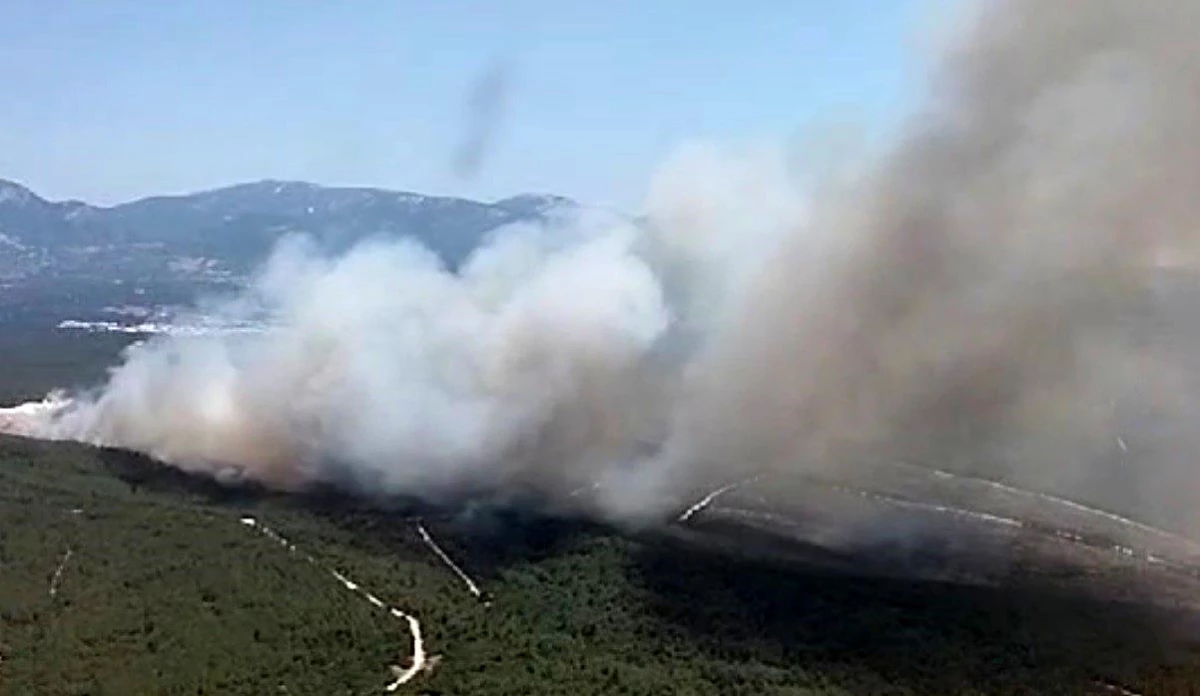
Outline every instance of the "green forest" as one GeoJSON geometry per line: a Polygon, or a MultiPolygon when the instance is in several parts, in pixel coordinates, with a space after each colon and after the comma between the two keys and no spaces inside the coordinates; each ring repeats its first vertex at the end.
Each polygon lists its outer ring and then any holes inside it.
{"type": "Polygon", "coordinates": [[[1126,607],[1031,591],[1003,591],[844,576],[738,556],[650,533],[633,539],[590,524],[511,515],[482,528],[409,505],[370,504],[329,493],[293,497],[223,489],[123,452],[5,439],[0,442],[0,694],[382,694],[395,666],[405,667],[413,646],[406,625],[336,582],[320,566],[336,569],[420,622],[430,667],[399,691],[424,694],[951,694],[1105,693],[1105,682],[1156,694],[1194,693],[1200,681],[1200,655],[1164,633],[1155,615],[1126,607]],[[485,588],[491,603],[479,602],[414,532],[417,514],[443,547],[485,588]],[[315,566],[242,523],[242,515],[254,515],[315,559],[315,566]]]}
{"type": "MultiPolygon", "coordinates": [[[[480,521],[402,501],[365,501],[326,491],[291,496],[219,486],[126,452],[0,437],[0,695],[255,694],[379,694],[409,662],[414,648],[407,625],[338,582],[328,571],[337,570],[384,602],[419,619],[428,666],[396,692],[439,695],[622,694],[819,695],[1040,694],[1183,694],[1200,693],[1200,649],[1191,637],[1168,631],[1162,616],[1132,606],[1104,603],[1035,588],[1000,590],[847,575],[668,533],[625,534],[595,524],[523,514],[495,514],[480,521]],[[444,550],[481,586],[490,602],[480,602],[423,542],[415,528],[418,517],[444,550]],[[239,521],[249,514],[298,546],[294,553],[239,521]]],[[[14,322],[0,339],[4,403],[40,396],[51,385],[97,383],[131,336],[67,336],[14,322]]]]}

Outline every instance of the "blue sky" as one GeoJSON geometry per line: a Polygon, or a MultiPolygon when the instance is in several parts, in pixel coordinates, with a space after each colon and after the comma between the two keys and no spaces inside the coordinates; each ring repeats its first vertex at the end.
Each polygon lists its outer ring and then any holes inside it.
{"type": "Polygon", "coordinates": [[[938,0],[639,0],[421,0],[212,0],[184,3],[137,0],[0,0],[0,177],[20,180],[46,196],[111,203],[149,194],[187,191],[267,177],[493,198],[523,191],[557,192],[599,204],[636,207],[656,164],[678,144],[700,139],[732,142],[791,139],[815,123],[851,120],[877,135],[894,126],[920,93],[920,67],[914,45],[938,0]],[[473,179],[456,176],[451,165],[466,128],[465,106],[473,84],[497,63],[511,65],[504,108],[482,167],[473,179]]]}

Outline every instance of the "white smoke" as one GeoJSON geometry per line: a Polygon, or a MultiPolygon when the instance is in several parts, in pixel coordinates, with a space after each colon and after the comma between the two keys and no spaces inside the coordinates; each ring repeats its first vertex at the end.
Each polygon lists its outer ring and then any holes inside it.
{"type": "Polygon", "coordinates": [[[280,246],[247,295],[217,310],[231,314],[266,309],[271,326],[256,334],[158,337],[132,348],[98,395],[77,397],[73,405],[45,424],[45,434],[139,450],[189,470],[212,471],[232,466],[250,477],[286,487],[333,475],[391,491],[420,491],[460,485],[484,485],[503,476],[504,458],[563,411],[593,397],[591,387],[629,378],[670,325],[656,276],[635,251],[638,231],[629,226],[582,234],[567,242],[553,230],[513,230],[477,252],[458,276],[446,270],[432,254],[410,242],[378,241],[362,244],[340,258],[324,258],[301,238],[280,246]]]}
{"type": "Polygon", "coordinates": [[[854,180],[801,193],[779,152],[692,146],[667,163],[651,187],[644,224],[581,224],[507,230],[486,245],[456,275],[411,242],[373,241],[337,258],[324,258],[299,239],[283,244],[247,296],[219,309],[235,322],[251,309],[268,311],[272,326],[264,334],[158,338],[132,349],[101,390],[23,426],[28,432],[137,449],[186,469],[219,473],[227,469],[282,487],[331,480],[375,492],[436,496],[467,491],[504,492],[529,488],[558,495],[601,481],[607,506],[623,517],[663,511],[681,491],[755,472],[836,471],[853,478],[879,456],[933,460],[1018,450],[1039,461],[1037,474],[1055,481],[1077,479],[1106,423],[1086,401],[1108,389],[1088,377],[1129,373],[1132,363],[1094,323],[1090,312],[1128,294],[1132,271],[1165,254],[1193,253],[1200,222],[1200,54],[1194,50],[1200,5],[1178,2],[1013,0],[983,3],[971,29],[948,46],[929,106],[891,151],[854,180]]]}

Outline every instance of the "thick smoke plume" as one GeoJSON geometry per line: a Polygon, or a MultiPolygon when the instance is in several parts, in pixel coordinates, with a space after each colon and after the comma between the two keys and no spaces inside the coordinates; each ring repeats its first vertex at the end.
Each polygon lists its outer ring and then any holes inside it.
{"type": "MultiPolygon", "coordinates": [[[[883,459],[947,463],[984,459],[1030,480],[1081,491],[1099,451],[1111,446],[1115,395],[1146,375],[1148,358],[1131,353],[1104,318],[1133,295],[1142,275],[1159,257],[1194,253],[1200,214],[1200,4],[1186,2],[1012,0],[982,4],[973,25],[945,52],[927,107],[893,147],[857,177],[798,192],[782,159],[768,152],[738,153],[700,146],[680,153],[655,179],[644,224],[566,224],[503,231],[453,275],[415,244],[377,241],[330,260],[297,240],[283,245],[249,292],[225,312],[268,311],[272,328],[253,336],[157,339],[133,349],[100,392],[82,396],[38,425],[42,435],[132,447],[189,470],[242,475],[290,488],[328,479],[372,492],[433,496],[532,490],[561,498],[597,482],[607,512],[626,519],[662,513],[686,494],[760,472],[833,474],[854,481],[883,459]]],[[[1168,368],[1154,363],[1159,402],[1180,388],[1168,368]]],[[[1170,481],[1200,479],[1180,464],[1170,481]]]]}

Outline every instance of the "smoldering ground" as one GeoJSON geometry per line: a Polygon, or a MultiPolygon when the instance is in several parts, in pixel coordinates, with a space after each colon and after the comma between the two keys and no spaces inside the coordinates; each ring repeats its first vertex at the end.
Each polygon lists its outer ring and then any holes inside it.
{"type": "MultiPolygon", "coordinates": [[[[1185,455],[1198,443],[1189,426],[1147,436],[1143,453],[1112,464],[1112,447],[1131,409],[1177,425],[1193,420],[1196,365],[1168,350],[1136,343],[1118,318],[1141,298],[1156,260],[1193,255],[1200,212],[1200,56],[1192,49],[1200,8],[1184,2],[1011,0],[985,3],[938,64],[926,106],[892,147],[855,177],[800,190],[780,154],[697,145],[668,162],[652,183],[644,223],[581,220],[501,231],[454,274],[413,242],[376,240],[329,259],[299,239],[284,243],[244,297],[217,310],[233,316],[265,310],[271,326],[257,335],[156,339],[130,350],[103,387],[22,423],[33,434],[136,449],[187,470],[243,476],[289,489],[332,480],[367,493],[442,497],[464,491],[498,495],[530,489],[561,502],[580,497],[604,516],[628,523],[655,519],[714,486],[764,473],[785,494],[803,477],[820,476],[867,487],[895,460],[977,471],[1099,502],[1189,532],[1200,533],[1200,474],[1185,455]]],[[[854,522],[845,533],[871,535],[872,525],[854,522]]]]}

